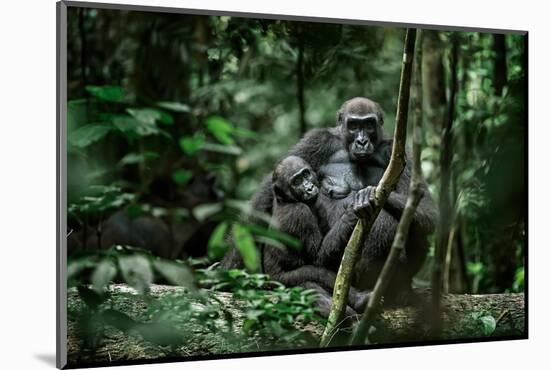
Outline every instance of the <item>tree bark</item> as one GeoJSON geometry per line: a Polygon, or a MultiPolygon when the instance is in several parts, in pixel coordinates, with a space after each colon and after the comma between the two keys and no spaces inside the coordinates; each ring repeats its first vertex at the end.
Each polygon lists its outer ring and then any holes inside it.
{"type": "Polygon", "coordinates": [[[441,180],[440,184],[439,205],[440,221],[437,230],[437,235],[432,276],[433,303],[432,308],[433,331],[436,333],[440,332],[442,328],[441,315],[440,298],[443,286],[443,272],[446,252],[449,241],[449,235],[452,227],[453,213],[453,209],[451,195],[451,174],[452,152],[453,136],[452,129],[455,111],[455,102],[457,90],[457,79],[458,41],[454,37],[451,41],[451,49],[450,72],[451,76],[450,87],[449,107],[447,113],[447,119],[442,130],[440,161],[441,180]]]}

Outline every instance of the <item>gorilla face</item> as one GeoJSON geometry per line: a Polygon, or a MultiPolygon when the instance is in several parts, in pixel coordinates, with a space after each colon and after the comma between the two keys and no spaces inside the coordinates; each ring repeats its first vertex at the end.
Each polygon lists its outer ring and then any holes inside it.
{"type": "Polygon", "coordinates": [[[319,193],[319,189],[317,177],[307,162],[300,158],[295,156],[289,156],[279,163],[273,173],[273,189],[276,199],[280,201],[291,202],[296,202],[313,203],[316,199],[319,193]]]}
{"type": "Polygon", "coordinates": [[[352,160],[361,161],[366,159],[375,152],[375,147],[378,143],[378,135],[377,128],[378,124],[376,114],[368,114],[363,116],[347,115],[344,119],[344,123],[343,127],[345,132],[346,138],[348,145],[348,151],[352,160]]]}
{"type": "Polygon", "coordinates": [[[344,139],[346,143],[348,152],[351,160],[359,162],[366,161],[375,151],[382,137],[383,113],[378,104],[366,98],[355,98],[345,102],[338,114],[338,119],[344,139]]]}
{"type": "Polygon", "coordinates": [[[318,194],[318,187],[316,184],[312,170],[310,168],[304,167],[290,177],[290,189],[293,194],[295,198],[303,202],[314,201],[318,194]]]}

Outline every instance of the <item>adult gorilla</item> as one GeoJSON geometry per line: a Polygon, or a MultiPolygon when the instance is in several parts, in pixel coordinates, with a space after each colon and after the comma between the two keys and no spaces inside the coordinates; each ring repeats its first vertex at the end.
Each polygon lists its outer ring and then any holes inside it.
{"type": "MultiPolygon", "coordinates": [[[[321,183],[321,191],[330,198],[319,216],[320,229],[325,234],[339,220],[347,207],[351,206],[358,217],[368,217],[375,207],[374,190],[389,163],[392,145],[392,140],[386,137],[382,128],[384,120],[383,112],[378,104],[366,98],[356,97],[344,103],[337,115],[337,126],[333,128],[310,130],[287,154],[303,158],[318,175],[321,183]]],[[[388,198],[365,240],[359,261],[355,267],[352,285],[361,290],[372,289],[387,256],[395,235],[399,219],[403,211],[407,198],[411,173],[411,164],[407,162],[406,166],[395,189],[388,198]]],[[[403,255],[399,258],[399,266],[388,288],[388,299],[396,298],[400,304],[403,298],[409,297],[412,278],[421,266],[425,258],[427,250],[427,236],[433,232],[438,215],[432,198],[424,182],[422,188],[424,195],[417,209],[411,226],[403,255]]],[[[254,209],[268,213],[272,213],[273,201],[271,186],[271,174],[264,180],[252,201],[254,209]]],[[[323,254],[332,256],[331,260],[319,261],[322,266],[333,270],[337,270],[346,242],[328,243],[338,250],[323,254]]],[[[239,267],[243,264],[236,250],[231,250],[223,259],[221,266],[226,268],[239,267]]],[[[348,228],[347,235],[335,235],[340,240],[348,240],[352,229],[348,228]]]]}

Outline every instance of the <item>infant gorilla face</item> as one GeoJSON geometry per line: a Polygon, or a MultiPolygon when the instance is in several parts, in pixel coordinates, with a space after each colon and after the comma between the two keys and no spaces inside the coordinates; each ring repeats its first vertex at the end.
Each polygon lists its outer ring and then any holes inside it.
{"type": "Polygon", "coordinates": [[[290,183],[290,187],[296,199],[306,202],[312,200],[316,198],[318,194],[318,188],[315,184],[316,180],[312,170],[307,168],[303,168],[293,175],[291,176],[290,183]]]}
{"type": "Polygon", "coordinates": [[[305,162],[302,158],[294,156],[289,156],[280,162],[273,173],[273,190],[278,201],[311,203],[315,201],[319,193],[319,189],[317,177],[307,162],[305,162]]]}

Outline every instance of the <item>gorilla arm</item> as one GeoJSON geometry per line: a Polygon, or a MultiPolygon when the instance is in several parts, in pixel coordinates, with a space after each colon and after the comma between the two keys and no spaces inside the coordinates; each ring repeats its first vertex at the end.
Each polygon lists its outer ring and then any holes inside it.
{"type": "MultiPolygon", "coordinates": [[[[281,205],[275,204],[273,218],[279,225],[278,229],[299,239],[302,243],[303,251],[282,250],[278,248],[271,247],[264,249],[264,265],[265,273],[269,274],[274,279],[288,286],[295,286],[310,287],[312,283],[322,287],[328,294],[333,292],[336,277],[336,273],[324,267],[311,265],[309,260],[317,258],[315,254],[321,249],[322,238],[316,218],[309,207],[302,203],[289,203],[281,205]]],[[[365,293],[361,293],[351,286],[348,300],[351,307],[356,310],[363,310],[369,296],[365,293]]]]}

